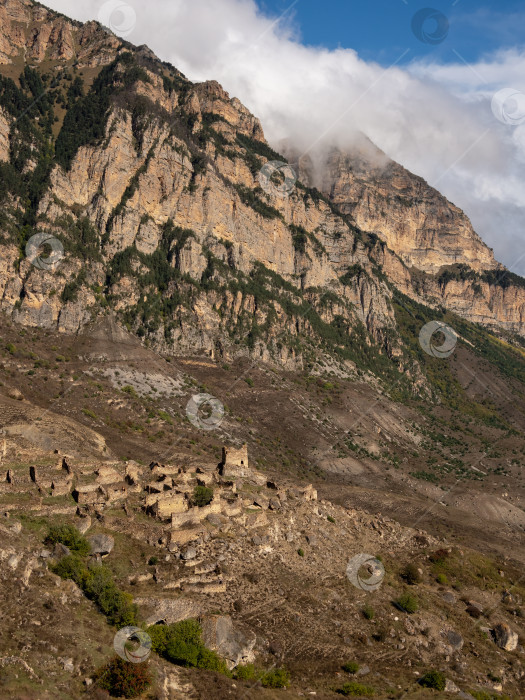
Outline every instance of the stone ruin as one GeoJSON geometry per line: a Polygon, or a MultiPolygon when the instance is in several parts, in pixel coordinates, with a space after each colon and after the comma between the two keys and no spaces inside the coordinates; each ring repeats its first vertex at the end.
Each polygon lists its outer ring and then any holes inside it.
{"type": "Polygon", "coordinates": [[[228,479],[233,479],[241,477],[245,478],[252,476],[252,472],[249,467],[247,443],[245,443],[239,448],[229,447],[223,446],[222,451],[222,460],[218,466],[219,475],[223,478],[228,479]]]}

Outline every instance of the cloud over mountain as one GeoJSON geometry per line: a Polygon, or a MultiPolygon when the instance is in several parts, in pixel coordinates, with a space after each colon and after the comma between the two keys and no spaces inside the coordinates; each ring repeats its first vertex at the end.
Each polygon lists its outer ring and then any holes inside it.
{"type": "Polygon", "coordinates": [[[134,43],[146,43],[162,58],[171,62],[193,80],[216,79],[261,119],[268,139],[275,145],[286,138],[302,151],[312,152],[326,144],[349,145],[358,130],[364,132],[388,155],[424,178],[467,212],[479,234],[495,249],[496,256],[514,271],[525,275],[525,193],[522,183],[522,171],[525,160],[525,124],[511,125],[497,120],[490,106],[494,94],[506,86],[525,93],[525,52],[512,48],[484,58],[474,65],[466,65],[458,54],[456,63],[449,64],[417,61],[406,63],[411,54],[400,51],[398,64],[387,67],[364,61],[351,49],[330,50],[302,45],[289,23],[262,15],[252,0],[152,0],[146,5],[112,0],[108,3],[86,0],[72,6],[69,0],[48,0],[46,5],[82,20],[100,19],[134,43]]]}

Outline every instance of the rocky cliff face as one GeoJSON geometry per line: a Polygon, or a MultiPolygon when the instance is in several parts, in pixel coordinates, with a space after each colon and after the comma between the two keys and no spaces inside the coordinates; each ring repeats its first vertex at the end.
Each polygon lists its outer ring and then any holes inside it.
{"type": "Polygon", "coordinates": [[[478,236],[464,213],[423,180],[390,159],[363,136],[349,153],[334,149],[316,167],[308,157],[300,160],[299,168],[303,181],[316,185],[358,228],[377,234],[400,259],[404,264],[402,269],[393,259],[384,259],[383,264],[387,276],[407,295],[425,304],[439,304],[472,321],[522,334],[525,308],[525,289],[520,279],[510,274],[494,258],[493,252],[478,236]]]}
{"type": "Polygon", "coordinates": [[[342,212],[349,215],[361,229],[376,232],[407,265],[429,273],[437,273],[444,266],[462,263],[479,272],[498,267],[491,250],[483,242],[475,232],[465,214],[424,181],[388,158],[370,142],[364,139],[350,155],[334,150],[327,157],[320,180],[319,187],[338,207],[342,212]]]}
{"type": "Polygon", "coordinates": [[[503,286],[483,274],[499,268],[490,251],[475,234],[466,216],[422,181],[394,163],[332,152],[328,159],[319,190],[311,188],[306,165],[290,195],[261,189],[258,176],[264,162],[283,158],[266,144],[260,122],[214,81],[193,85],[172,67],[158,61],[148,49],[127,46],[93,22],[81,26],[26,0],[0,0],[0,74],[4,75],[0,97],[0,163],[4,176],[1,228],[4,242],[0,263],[1,309],[20,323],[76,332],[95,316],[112,309],[132,329],[159,348],[224,354],[245,351],[288,364],[314,357],[322,346],[359,365],[372,342],[390,355],[401,355],[392,298],[395,288],[427,304],[441,303],[468,318],[523,333],[525,290],[514,284],[503,286]],[[28,240],[38,232],[46,232],[63,243],[66,253],[56,270],[39,270],[22,253],[28,240]],[[469,273],[453,271],[445,279],[439,271],[460,261],[468,266],[469,273]],[[35,67],[23,69],[29,59],[35,67]]]}

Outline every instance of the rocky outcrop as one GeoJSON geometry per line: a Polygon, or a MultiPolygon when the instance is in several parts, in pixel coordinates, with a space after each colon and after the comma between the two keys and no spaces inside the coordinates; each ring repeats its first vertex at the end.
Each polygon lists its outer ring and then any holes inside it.
{"type": "Polygon", "coordinates": [[[103,30],[97,22],[90,22],[84,25],[57,14],[41,5],[37,5],[29,0],[1,0],[0,5],[0,65],[11,63],[23,53],[26,59],[31,59],[37,62],[50,61],[66,61],[77,60],[82,67],[95,67],[108,64],[113,60],[115,52],[123,44],[118,38],[103,30]]]}

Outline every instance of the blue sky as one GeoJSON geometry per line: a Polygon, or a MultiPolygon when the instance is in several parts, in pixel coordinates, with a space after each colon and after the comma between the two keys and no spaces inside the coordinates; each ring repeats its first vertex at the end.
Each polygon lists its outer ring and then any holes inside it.
{"type": "Polygon", "coordinates": [[[386,66],[395,61],[407,48],[411,51],[402,59],[401,64],[427,57],[445,63],[458,61],[457,52],[468,62],[476,62],[481,56],[503,48],[522,46],[525,42],[525,3],[521,0],[325,0],[299,0],[291,7],[294,0],[256,0],[262,12],[278,17],[283,13],[297,33],[297,37],[301,43],[333,49],[340,47],[355,49],[364,60],[378,62],[386,66]],[[436,47],[417,40],[411,29],[411,19],[418,10],[429,7],[438,10],[445,15],[449,22],[449,31],[446,39],[436,47]]]}

